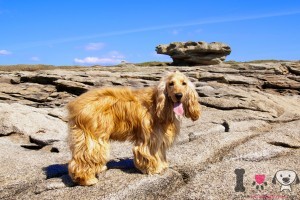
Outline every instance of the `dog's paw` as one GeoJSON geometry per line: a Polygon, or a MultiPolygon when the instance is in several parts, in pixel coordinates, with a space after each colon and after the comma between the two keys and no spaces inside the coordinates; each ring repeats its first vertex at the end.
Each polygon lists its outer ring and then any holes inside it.
{"type": "Polygon", "coordinates": [[[102,166],[102,167],[99,172],[100,173],[107,170],[108,169],[106,165],[102,166]]]}
{"type": "Polygon", "coordinates": [[[162,164],[162,168],[163,170],[169,168],[169,164],[167,162],[163,162],[162,164]]]}
{"type": "Polygon", "coordinates": [[[90,186],[95,185],[98,181],[98,179],[96,178],[93,178],[80,182],[80,185],[86,186],[90,186]]]}
{"type": "Polygon", "coordinates": [[[163,172],[165,168],[161,167],[163,166],[157,166],[159,167],[148,169],[147,169],[145,174],[152,175],[157,174],[161,174],[163,172]]]}
{"type": "Polygon", "coordinates": [[[99,177],[101,173],[107,170],[108,169],[106,165],[105,165],[101,167],[100,168],[97,173],[96,176],[97,177],[99,177]]]}

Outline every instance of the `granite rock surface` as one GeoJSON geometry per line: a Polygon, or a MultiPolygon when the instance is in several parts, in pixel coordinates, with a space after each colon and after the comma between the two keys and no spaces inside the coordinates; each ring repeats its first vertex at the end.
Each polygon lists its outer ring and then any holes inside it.
{"type": "Polygon", "coordinates": [[[113,67],[96,67],[72,69],[59,69],[29,72],[25,71],[0,72],[0,199],[246,199],[274,197],[281,197],[285,199],[300,199],[300,184],[293,183],[290,190],[280,191],[280,183],[273,184],[272,180],[276,172],[283,169],[294,170],[300,177],[300,62],[265,62],[263,63],[226,63],[214,65],[187,67],[163,66],[151,67],[139,67],[134,65],[113,67]],[[173,147],[169,150],[167,155],[171,167],[160,174],[150,176],[142,174],[133,167],[132,143],[112,142],[110,160],[108,164],[108,170],[99,175],[99,183],[90,187],[77,186],[69,178],[66,165],[70,158],[67,140],[67,123],[65,105],[75,97],[90,89],[105,86],[128,86],[139,88],[155,85],[166,71],[173,71],[177,69],[186,74],[196,86],[202,108],[202,117],[196,123],[183,118],[181,133],[173,147]],[[237,184],[235,169],[244,169],[243,184],[245,191],[234,191],[237,184]],[[264,175],[264,182],[256,181],[255,175],[264,175]]]}

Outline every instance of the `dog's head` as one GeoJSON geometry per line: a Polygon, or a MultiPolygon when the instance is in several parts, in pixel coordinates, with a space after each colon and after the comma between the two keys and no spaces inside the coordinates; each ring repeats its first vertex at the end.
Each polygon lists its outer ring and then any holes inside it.
{"type": "Polygon", "coordinates": [[[279,172],[278,170],[274,176],[272,183],[275,184],[276,184],[276,180],[282,185],[286,185],[284,186],[290,185],[295,182],[295,184],[299,184],[300,182],[298,177],[296,173],[297,172],[295,172],[291,170],[280,170],[279,172]]]}
{"type": "Polygon", "coordinates": [[[200,106],[198,100],[198,95],[193,84],[183,73],[177,71],[173,73],[170,73],[161,79],[157,87],[157,114],[159,118],[166,118],[162,116],[169,115],[173,116],[173,112],[176,116],[184,116],[190,118],[194,121],[200,117],[200,106]]]}

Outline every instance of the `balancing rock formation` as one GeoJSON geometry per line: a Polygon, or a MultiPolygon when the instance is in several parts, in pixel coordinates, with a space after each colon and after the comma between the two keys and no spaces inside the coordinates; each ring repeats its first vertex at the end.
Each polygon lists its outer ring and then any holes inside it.
{"type": "Polygon", "coordinates": [[[188,42],[173,42],[167,45],[158,45],[156,48],[156,53],[161,54],[170,55],[173,60],[173,65],[181,66],[188,65],[207,65],[218,64],[222,63],[225,59],[227,55],[231,54],[231,48],[225,44],[220,42],[216,42],[208,43],[202,41],[196,42],[190,41],[188,42]]]}

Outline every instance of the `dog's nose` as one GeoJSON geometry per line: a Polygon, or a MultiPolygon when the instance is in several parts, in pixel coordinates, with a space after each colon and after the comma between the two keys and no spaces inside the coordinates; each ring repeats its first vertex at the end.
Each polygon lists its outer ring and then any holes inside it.
{"type": "Polygon", "coordinates": [[[287,177],[283,178],[282,179],[284,183],[289,183],[290,179],[287,177]]]}
{"type": "Polygon", "coordinates": [[[181,100],[181,99],[183,95],[182,93],[176,93],[175,96],[177,100],[181,100]]]}

